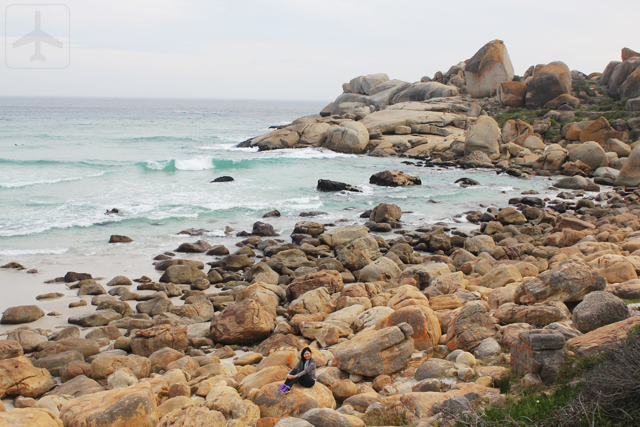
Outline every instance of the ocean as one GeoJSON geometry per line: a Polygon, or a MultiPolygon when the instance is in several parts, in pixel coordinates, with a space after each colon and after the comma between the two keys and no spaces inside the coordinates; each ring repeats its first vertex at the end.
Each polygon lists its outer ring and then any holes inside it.
{"type": "Polygon", "coordinates": [[[319,112],[328,102],[151,99],[25,98],[0,98],[0,266],[13,260],[40,271],[25,283],[26,272],[0,272],[0,312],[12,305],[33,303],[36,292],[59,290],[41,283],[69,270],[92,272],[108,279],[119,274],[145,274],[157,280],[151,261],[157,254],[175,249],[180,243],[202,239],[212,244],[225,244],[232,250],[238,239],[234,234],[242,230],[251,231],[253,222],[261,220],[272,224],[285,240],[297,221],[306,220],[299,213],[310,211],[325,212],[310,220],[338,224],[365,223],[359,214],[382,202],[398,204],[405,212],[402,219],[407,228],[429,225],[441,221],[460,227],[467,226],[463,212],[491,205],[502,206],[525,190],[543,191],[550,185],[548,178],[520,179],[490,171],[419,167],[402,163],[408,159],[357,156],[310,148],[259,152],[255,149],[234,147],[237,143],[269,131],[269,126],[287,124],[299,117],[319,112]],[[422,186],[400,188],[377,187],[367,183],[372,173],[394,169],[422,178],[422,186]],[[318,179],[330,179],[362,187],[363,193],[320,193],[315,189],[318,179]],[[478,187],[461,188],[453,182],[462,177],[472,177],[482,184],[478,187]],[[204,229],[208,232],[197,238],[177,233],[188,228],[204,229]],[[108,244],[110,235],[131,236],[132,243],[108,244]],[[233,182],[210,183],[214,178],[225,175],[235,178],[233,182]],[[277,208],[282,217],[262,219],[262,215],[277,208]],[[227,225],[235,230],[230,236],[223,233],[227,225]],[[108,216],[105,211],[117,208],[120,213],[108,216]]]}

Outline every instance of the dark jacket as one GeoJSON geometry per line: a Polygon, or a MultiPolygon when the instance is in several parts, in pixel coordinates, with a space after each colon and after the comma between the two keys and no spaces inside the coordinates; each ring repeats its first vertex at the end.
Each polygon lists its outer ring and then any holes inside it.
{"type": "Polygon", "coordinates": [[[296,370],[298,373],[294,375],[300,376],[304,375],[308,375],[311,379],[316,380],[316,360],[312,357],[308,361],[301,359],[297,364],[294,369],[294,370],[290,371],[290,374],[296,370]]]}

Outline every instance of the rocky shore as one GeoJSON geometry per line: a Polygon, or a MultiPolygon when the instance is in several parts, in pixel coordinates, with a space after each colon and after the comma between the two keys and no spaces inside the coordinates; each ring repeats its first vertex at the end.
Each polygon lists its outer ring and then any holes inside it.
{"type": "MultiPolygon", "coordinates": [[[[623,50],[623,62],[609,66],[601,76],[584,76],[559,63],[536,67],[516,82],[505,46],[497,40],[484,46],[471,60],[413,86],[378,75],[356,78],[344,87],[344,93],[318,117],[306,117],[246,144],[266,149],[319,145],[342,152],[405,156],[422,166],[492,167],[518,177],[562,173],[555,198],[542,198],[531,192],[510,199],[509,206],[466,212],[472,230],[439,225],[408,230],[402,222],[402,206],[384,203],[362,213],[363,224],[298,221],[291,236],[279,236],[266,218],[237,234],[236,247],[214,246],[198,237],[200,230],[183,230],[184,242],[172,252],[156,255],[154,267],[160,278],[126,277],[116,270],[109,279],[75,272],[50,280],[76,290],[79,298],[71,307],[79,313],[67,319],[69,324],[55,330],[28,326],[46,314],[38,305],[11,307],[2,314],[0,325],[16,325],[0,343],[0,426],[118,426],[341,427],[396,424],[453,425],[453,416],[505,405],[507,385],[515,375],[523,385],[553,382],[567,357],[598,355],[619,344],[640,320],[632,302],[640,298],[640,199],[637,143],[628,144],[639,124],[633,114],[636,52],[623,50]],[[311,347],[318,366],[318,380],[312,389],[297,387],[283,395],[278,388],[306,345],[311,347]],[[606,96],[628,98],[624,118],[570,121],[590,112],[578,105],[603,106],[596,89],[610,81],[606,96]],[[513,113],[497,104],[529,106],[531,123],[504,116],[513,113]]],[[[394,171],[372,173],[370,184],[402,187],[422,184],[418,178],[394,171]]],[[[360,191],[349,184],[321,180],[317,191],[360,191]]],[[[129,245],[127,236],[114,236],[107,240],[129,245]]],[[[60,297],[56,292],[35,297],[39,300],[60,297]]],[[[15,261],[1,268],[26,269],[15,261]]]]}

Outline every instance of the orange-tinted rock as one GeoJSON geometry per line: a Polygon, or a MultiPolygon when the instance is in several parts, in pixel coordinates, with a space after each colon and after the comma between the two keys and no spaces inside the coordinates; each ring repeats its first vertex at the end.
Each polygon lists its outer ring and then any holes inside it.
{"type": "Polygon", "coordinates": [[[503,82],[511,81],[514,75],[514,71],[506,48],[504,44],[501,40],[493,40],[482,47],[467,63],[465,67],[465,77],[468,91],[474,97],[478,98],[490,96],[492,90],[499,86],[503,82]]]}
{"type": "Polygon", "coordinates": [[[212,320],[210,329],[212,341],[228,344],[235,344],[255,342],[267,338],[273,329],[275,320],[272,315],[262,308],[262,306],[255,301],[247,299],[239,303],[230,306],[226,308],[212,320]]]}
{"type": "Polygon", "coordinates": [[[618,345],[627,339],[629,331],[635,326],[640,324],[640,317],[631,317],[631,318],[599,328],[581,336],[573,338],[567,342],[568,348],[585,357],[602,354],[611,348],[618,345]]]}
{"type": "Polygon", "coordinates": [[[527,108],[541,108],[548,102],[561,95],[570,93],[572,80],[569,68],[562,62],[552,62],[546,65],[540,65],[536,66],[532,77],[529,82],[526,97],[526,104],[527,108]]]}
{"type": "Polygon", "coordinates": [[[469,302],[462,307],[454,314],[447,330],[447,340],[446,345],[451,350],[460,349],[471,352],[486,338],[493,337],[496,333],[498,329],[495,319],[487,313],[486,307],[481,302],[469,302]]]}
{"type": "Polygon", "coordinates": [[[416,350],[424,350],[438,344],[441,336],[441,330],[439,322],[432,309],[424,306],[407,306],[396,311],[378,321],[376,328],[377,330],[392,326],[396,326],[402,323],[407,323],[412,326],[413,332],[412,336],[414,343],[416,350]]]}
{"type": "Polygon", "coordinates": [[[497,97],[503,106],[520,107],[524,105],[527,88],[527,86],[521,82],[511,81],[507,81],[500,83],[497,89],[497,97]]]}

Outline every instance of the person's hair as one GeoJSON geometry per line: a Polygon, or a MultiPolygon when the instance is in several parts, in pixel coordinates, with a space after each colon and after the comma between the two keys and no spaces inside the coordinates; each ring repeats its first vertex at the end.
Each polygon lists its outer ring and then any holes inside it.
{"type": "Polygon", "coordinates": [[[312,356],[313,354],[313,352],[312,352],[310,347],[307,347],[303,348],[300,354],[300,360],[304,360],[304,353],[308,351],[312,356]]]}

